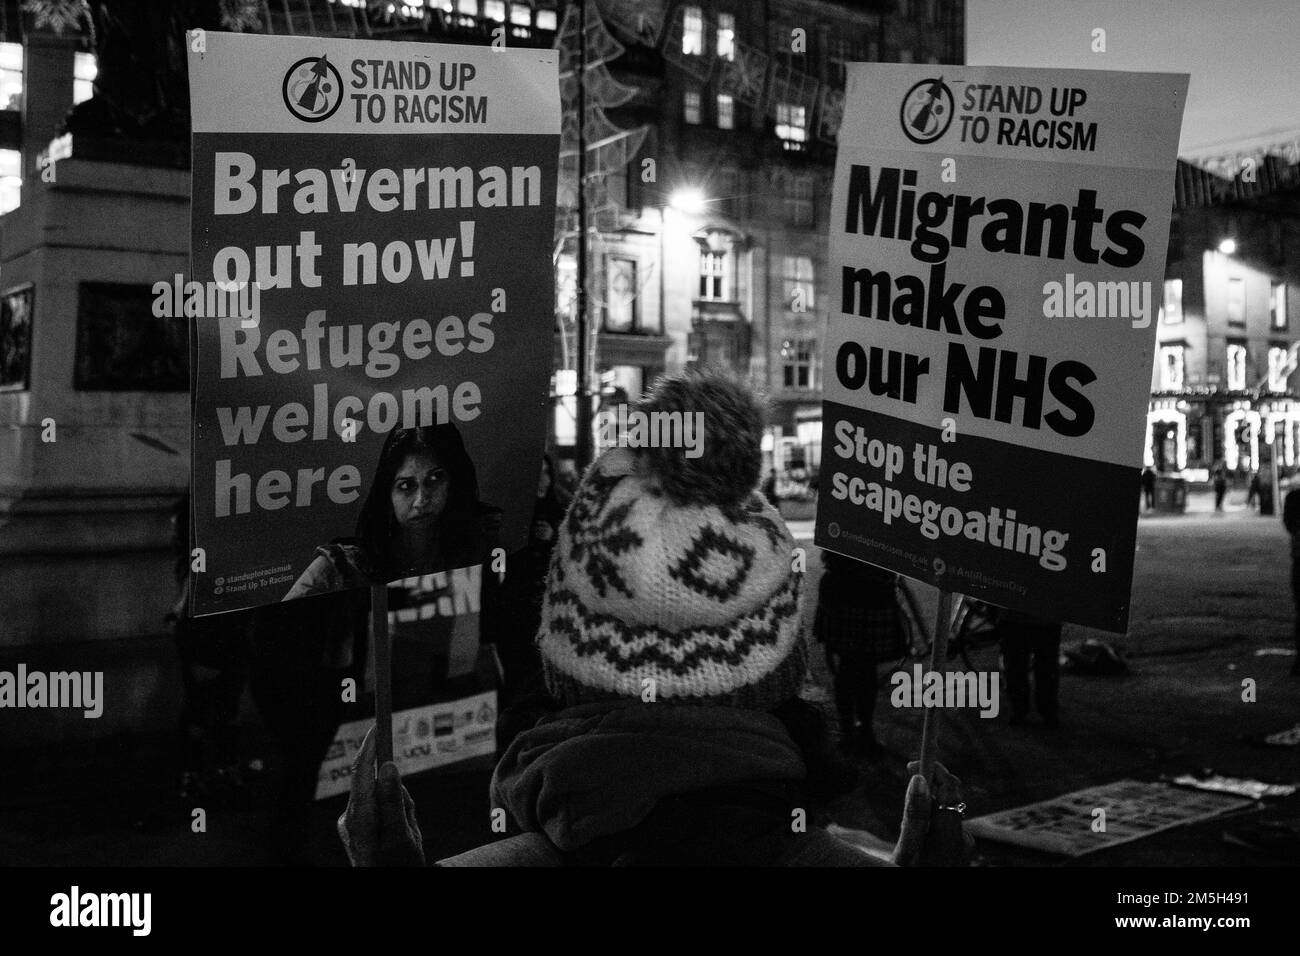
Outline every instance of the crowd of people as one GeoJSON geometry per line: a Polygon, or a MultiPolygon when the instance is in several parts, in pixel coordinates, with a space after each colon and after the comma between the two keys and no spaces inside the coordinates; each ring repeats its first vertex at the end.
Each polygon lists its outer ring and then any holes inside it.
{"type": "MultiPolygon", "coordinates": [[[[178,502],[175,514],[177,600],[171,612],[184,688],[178,747],[181,803],[243,789],[239,705],[247,688],[275,749],[276,777],[267,840],[273,860],[303,864],[319,768],[347,711],[342,684],[366,685],[371,583],[427,566],[431,555],[483,567],[478,642],[493,651],[501,703],[492,806],[507,808],[513,834],[443,865],[706,862],[856,864],[873,861],[819,830],[807,838],[787,825],[792,809],[848,791],[862,767],[846,757],[880,758],[886,751],[875,727],[881,675],[911,654],[896,574],[827,550],[806,636],[792,539],[779,511],[774,470],[762,474],[762,405],[746,387],[726,377],[694,374],[663,380],[642,403],[646,411],[707,410],[727,427],[707,434],[708,454],[696,463],[667,449],[607,449],[578,482],[543,458],[526,544],[508,557],[503,573],[486,562],[500,512],[479,501],[474,466],[448,427],[390,432],[355,535],[325,544],[282,603],[211,617],[189,618],[189,502],[178,502]],[[823,647],[839,730],[801,693],[809,677],[807,637],[823,647]]],[[[340,833],[355,864],[425,863],[413,804],[393,763],[375,767],[373,732],[359,753],[340,833]]],[[[1059,725],[1061,623],[990,608],[1013,727],[1036,715],[1046,728],[1059,725]]],[[[912,774],[892,863],[963,862],[969,847],[961,829],[961,783],[939,765],[927,776],[912,774]]],[[[416,669],[427,691],[457,672],[443,659],[440,666],[416,669]]],[[[1286,499],[1285,527],[1300,542],[1300,490],[1286,499]]],[[[1300,569],[1292,572],[1300,603],[1300,569]]]]}
{"type": "MultiPolygon", "coordinates": [[[[662,380],[640,406],[648,414],[703,411],[706,455],[694,461],[674,449],[608,449],[587,471],[557,525],[541,590],[526,595],[528,639],[505,656],[527,659],[506,682],[506,698],[526,717],[503,718],[490,805],[505,809],[510,831],[497,842],[439,861],[440,865],[552,865],[719,864],[784,865],[961,864],[967,857],[961,783],[938,763],[925,775],[913,764],[897,841],[887,861],[862,853],[810,821],[791,825],[819,802],[852,786],[854,772],[835,749],[830,724],[802,694],[809,668],[800,595],[803,576],[789,530],[761,483],[763,408],[749,388],[724,376],[691,374],[662,380]]],[[[376,766],[373,730],[356,757],[348,806],[338,825],[350,858],[356,866],[426,863],[416,807],[392,762],[376,766]]],[[[848,639],[836,645],[846,673],[865,674],[864,659],[848,639]]],[[[550,544],[551,522],[541,521],[534,530],[550,544]]],[[[539,493],[539,514],[551,512],[539,493]]]]}

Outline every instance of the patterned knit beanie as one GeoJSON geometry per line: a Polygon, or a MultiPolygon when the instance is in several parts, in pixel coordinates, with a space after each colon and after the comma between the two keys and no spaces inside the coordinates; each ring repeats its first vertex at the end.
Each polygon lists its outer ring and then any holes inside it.
{"type": "Polygon", "coordinates": [[[651,686],[657,700],[687,701],[768,710],[797,695],[807,665],[799,602],[802,575],[792,571],[793,540],[778,512],[756,491],[761,465],[762,405],[747,387],[719,373],[692,373],[661,379],[634,412],[702,414],[703,436],[693,459],[681,448],[611,448],[599,457],[584,477],[563,523],[553,555],[539,641],[548,691],[567,705],[640,696],[651,686]]]}

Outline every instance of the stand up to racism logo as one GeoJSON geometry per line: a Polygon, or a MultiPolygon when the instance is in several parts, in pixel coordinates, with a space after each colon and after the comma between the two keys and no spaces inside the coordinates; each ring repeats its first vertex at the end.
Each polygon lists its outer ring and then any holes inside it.
{"type": "Polygon", "coordinates": [[[343,83],[338,70],[323,56],[303,58],[292,65],[285,75],[282,90],[285,105],[294,116],[306,122],[320,122],[331,117],[341,104],[343,97],[343,83]]]}
{"type": "Polygon", "coordinates": [[[912,86],[904,97],[900,110],[900,121],[903,132],[909,139],[918,144],[926,144],[936,141],[946,133],[952,121],[954,113],[954,102],[951,92],[941,77],[924,79],[912,86]]]}

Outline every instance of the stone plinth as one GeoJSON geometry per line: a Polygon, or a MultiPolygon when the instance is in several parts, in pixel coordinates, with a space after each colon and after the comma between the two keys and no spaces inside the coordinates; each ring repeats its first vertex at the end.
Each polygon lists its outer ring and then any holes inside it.
{"type": "MultiPolygon", "coordinates": [[[[164,633],[163,617],[175,597],[168,512],[189,481],[189,413],[187,392],[105,391],[76,388],[79,295],[82,283],[151,284],[188,271],[189,172],[80,159],[75,154],[56,163],[53,183],[30,171],[24,180],[22,206],[0,219],[0,293],[30,284],[33,291],[31,372],[28,390],[0,392],[0,668],[23,661],[31,668],[75,668],[82,659],[104,670],[109,707],[99,720],[85,721],[77,713],[80,737],[110,734],[137,723],[149,701],[119,692],[125,687],[176,680],[170,660],[137,653],[132,644],[164,633]]],[[[26,723],[51,727],[50,741],[61,735],[55,720],[26,723]]]]}

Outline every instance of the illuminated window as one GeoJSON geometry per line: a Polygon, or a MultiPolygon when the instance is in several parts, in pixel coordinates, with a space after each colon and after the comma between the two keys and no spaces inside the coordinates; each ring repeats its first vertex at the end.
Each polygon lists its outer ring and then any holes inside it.
{"type": "Polygon", "coordinates": [[[776,113],[776,134],[783,142],[784,148],[788,150],[804,150],[807,139],[807,125],[806,110],[803,106],[786,103],[778,103],[776,113]]]}
{"type": "Polygon", "coordinates": [[[683,19],[682,53],[686,55],[698,55],[702,53],[704,46],[704,24],[702,10],[697,6],[688,6],[684,8],[683,19]]]}
{"type": "Polygon", "coordinates": [[[1288,348],[1283,345],[1271,345],[1268,352],[1268,388],[1273,391],[1285,391],[1287,384],[1286,380],[1288,376],[1287,369],[1289,357],[1288,348]]]}
{"type": "Polygon", "coordinates": [[[478,15],[478,0],[457,0],[457,9],[459,13],[476,16],[478,15]]]}
{"type": "Polygon", "coordinates": [[[697,90],[687,90],[684,94],[684,118],[686,123],[696,125],[701,124],[701,93],[697,90]]]}
{"type": "Polygon", "coordinates": [[[555,31],[557,27],[557,15],[555,10],[547,9],[539,9],[536,14],[536,25],[538,29],[550,31],[555,31]]]}
{"type": "Polygon", "coordinates": [[[97,62],[94,54],[77,52],[74,56],[74,75],[73,96],[74,104],[78,104],[92,98],[94,91],[94,81],[97,75],[97,62]]]}
{"type": "Polygon", "coordinates": [[[1169,279],[1164,282],[1164,293],[1162,313],[1164,324],[1177,324],[1183,322],[1182,295],[1182,279],[1169,279]]]}
{"type": "Polygon", "coordinates": [[[700,254],[700,299],[714,301],[727,301],[729,296],[726,253],[707,250],[700,254]]]}
{"type": "Polygon", "coordinates": [[[1175,390],[1183,388],[1184,378],[1184,347],[1180,345],[1161,346],[1160,353],[1160,388],[1166,390],[1175,390]]]}
{"type": "Polygon", "coordinates": [[[734,128],[734,101],[732,96],[723,94],[717,96],[717,122],[718,128],[729,130],[734,128]]]}
{"type": "Polygon", "coordinates": [[[727,13],[719,13],[717,27],[717,56],[727,60],[734,60],[735,44],[735,20],[734,15],[727,13]]]}
{"type": "Polygon", "coordinates": [[[783,274],[784,300],[786,309],[793,311],[811,311],[814,307],[814,269],[811,257],[805,256],[783,256],[783,274]]]}
{"type": "Polygon", "coordinates": [[[636,322],[637,282],[637,263],[630,259],[610,257],[607,261],[606,317],[605,332],[628,333],[634,331],[636,322]]]}
{"type": "Polygon", "coordinates": [[[783,341],[781,352],[784,388],[810,389],[814,387],[813,360],[816,347],[815,339],[796,339],[783,341]]]}
{"type": "Polygon", "coordinates": [[[531,8],[525,4],[517,3],[511,3],[510,8],[510,21],[514,26],[531,26],[531,8]]]}
{"type": "Polygon", "coordinates": [[[1288,325],[1287,315],[1286,284],[1281,282],[1273,282],[1270,289],[1270,328],[1277,330],[1285,330],[1288,325]]]}
{"type": "Polygon", "coordinates": [[[484,0],[483,6],[484,16],[488,19],[501,23],[505,22],[506,16],[506,7],[505,0],[484,0]]]}
{"type": "Polygon", "coordinates": [[[1245,320],[1245,284],[1243,278],[1235,277],[1228,280],[1227,293],[1227,320],[1230,325],[1244,326],[1245,320]]]}
{"type": "Polygon", "coordinates": [[[453,10],[453,4],[452,0],[428,0],[429,8],[441,10],[447,13],[451,13],[453,10]]]}
{"type": "Polygon", "coordinates": [[[1246,388],[1246,348],[1244,343],[1229,343],[1226,348],[1226,359],[1227,387],[1231,390],[1240,390],[1246,388]]]}
{"type": "Polygon", "coordinates": [[[0,215],[7,213],[18,207],[20,203],[21,173],[21,151],[0,149],[0,215]]]}
{"type": "Polygon", "coordinates": [[[21,44],[13,43],[0,43],[0,109],[11,110],[20,110],[22,106],[23,82],[23,48],[21,44]]]}

